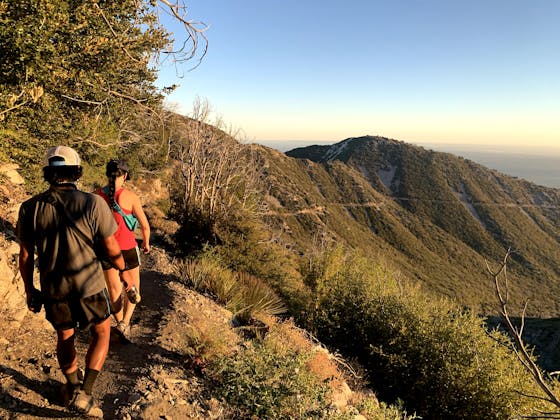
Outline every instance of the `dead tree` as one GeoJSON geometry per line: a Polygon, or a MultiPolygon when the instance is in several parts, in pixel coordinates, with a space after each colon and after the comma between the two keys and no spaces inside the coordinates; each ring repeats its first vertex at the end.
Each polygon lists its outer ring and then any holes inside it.
{"type": "Polygon", "coordinates": [[[248,148],[236,140],[234,132],[220,129],[223,125],[220,120],[209,124],[210,109],[207,102],[199,99],[194,102],[192,117],[178,122],[172,131],[174,156],[179,163],[180,176],[182,177],[182,208],[188,213],[190,209],[200,212],[213,221],[223,215],[233,215],[235,208],[250,210],[258,191],[257,182],[260,175],[248,148]]]}
{"type": "MultiPolygon", "coordinates": [[[[500,309],[500,315],[503,320],[511,340],[512,349],[520,362],[536,383],[544,393],[546,397],[536,396],[530,396],[550,403],[559,408],[560,408],[560,400],[544,377],[542,372],[533,359],[529,350],[522,338],[524,326],[527,303],[525,303],[521,317],[519,326],[515,326],[512,321],[508,310],[508,306],[510,297],[509,288],[509,281],[507,275],[507,266],[508,258],[514,253],[509,248],[497,270],[492,270],[486,260],[487,268],[494,281],[494,286],[500,309]]],[[[539,418],[560,418],[560,412],[555,413],[543,413],[544,417],[539,418]]]]}

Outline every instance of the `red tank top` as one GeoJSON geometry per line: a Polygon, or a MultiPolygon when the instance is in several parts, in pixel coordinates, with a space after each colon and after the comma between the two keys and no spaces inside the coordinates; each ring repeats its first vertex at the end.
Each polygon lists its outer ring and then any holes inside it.
{"type": "MultiPolygon", "coordinates": [[[[137,244],[135,237],[134,232],[129,230],[124,221],[123,217],[117,212],[112,209],[113,216],[118,225],[118,229],[116,233],[115,232],[115,237],[119,245],[121,250],[127,250],[135,248],[137,244]]],[[[94,192],[103,197],[110,207],[111,203],[109,197],[105,193],[101,187],[94,192]]],[[[118,204],[119,195],[125,190],[122,188],[115,192],[115,200],[118,204]]],[[[121,210],[126,214],[132,214],[132,211],[126,209],[121,206],[121,210]]]]}

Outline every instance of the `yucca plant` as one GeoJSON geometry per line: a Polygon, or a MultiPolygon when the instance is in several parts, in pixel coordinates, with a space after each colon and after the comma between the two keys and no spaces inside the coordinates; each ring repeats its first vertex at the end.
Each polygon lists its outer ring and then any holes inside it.
{"type": "Polygon", "coordinates": [[[256,277],[247,273],[242,272],[238,274],[239,283],[243,286],[243,306],[237,311],[236,318],[243,324],[247,324],[255,315],[260,314],[275,316],[285,313],[287,309],[282,299],[277,296],[273,290],[262,281],[256,277]]]}
{"type": "Polygon", "coordinates": [[[214,297],[216,301],[224,305],[228,309],[235,313],[246,306],[244,302],[244,291],[243,287],[239,282],[237,275],[230,270],[219,265],[220,264],[210,257],[204,255],[196,259],[190,259],[184,262],[178,270],[185,282],[195,290],[202,293],[208,293],[214,297]]]}
{"type": "Polygon", "coordinates": [[[208,277],[206,283],[207,291],[213,295],[219,303],[224,304],[228,309],[232,305],[232,301],[236,301],[239,293],[240,286],[238,284],[237,276],[231,271],[224,268],[213,271],[208,277]]]}
{"type": "Polygon", "coordinates": [[[275,292],[261,280],[255,276],[244,272],[236,273],[222,266],[212,258],[204,255],[196,259],[190,259],[184,262],[179,269],[185,282],[198,291],[211,294],[216,300],[234,313],[237,321],[245,326],[258,314],[277,316],[285,313],[287,309],[281,298],[277,296],[275,292]]]}
{"type": "Polygon", "coordinates": [[[185,281],[189,285],[199,292],[208,292],[215,295],[218,301],[225,304],[233,293],[234,285],[237,280],[231,271],[221,266],[211,258],[204,255],[196,259],[190,259],[185,262],[180,270],[185,281]]]}
{"type": "Polygon", "coordinates": [[[182,275],[183,280],[190,286],[197,290],[201,290],[203,286],[204,281],[206,277],[202,264],[192,259],[189,259],[183,263],[179,269],[179,271],[182,275]]]}

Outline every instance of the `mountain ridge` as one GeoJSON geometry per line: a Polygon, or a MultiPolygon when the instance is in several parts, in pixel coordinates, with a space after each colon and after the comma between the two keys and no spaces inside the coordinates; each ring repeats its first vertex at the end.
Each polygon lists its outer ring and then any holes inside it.
{"type": "Polygon", "coordinates": [[[484,313],[492,313],[495,308],[484,260],[499,262],[509,247],[518,252],[511,263],[512,289],[521,309],[521,302],[528,298],[540,304],[529,309],[535,316],[554,316],[559,312],[556,302],[559,272],[555,263],[560,255],[559,241],[560,235],[560,190],[541,186],[505,175],[463,158],[384,137],[352,137],[334,145],[297,148],[282,155],[262,152],[266,184],[277,205],[277,213],[290,211],[300,216],[287,216],[287,224],[296,234],[292,235],[297,243],[297,232],[307,231],[308,237],[319,232],[371,253],[377,247],[409,277],[484,313]],[[322,213],[313,215],[302,212],[304,208],[323,209],[322,213]],[[528,278],[540,286],[527,288],[528,278]],[[274,173],[273,168],[282,170],[291,176],[274,173]],[[346,234],[340,226],[344,226],[354,234],[346,234]]]}

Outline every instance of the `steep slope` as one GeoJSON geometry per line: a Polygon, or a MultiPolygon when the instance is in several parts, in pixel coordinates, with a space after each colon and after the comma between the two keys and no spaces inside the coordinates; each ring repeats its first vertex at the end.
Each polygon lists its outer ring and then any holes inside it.
{"type": "Polygon", "coordinates": [[[520,308],[526,298],[536,303],[529,306],[529,313],[535,316],[555,316],[560,310],[558,305],[560,270],[557,264],[560,256],[560,192],[501,174],[470,161],[449,154],[435,152],[390,139],[374,137],[352,138],[331,146],[315,146],[292,150],[284,155],[258,146],[270,203],[269,222],[284,233],[285,242],[304,248],[317,238],[328,239],[361,249],[369,255],[383,257],[408,277],[418,280],[429,289],[485,313],[494,313],[494,291],[484,263],[500,261],[508,247],[517,251],[510,265],[512,301],[520,308]]]}
{"type": "MultiPolygon", "coordinates": [[[[210,401],[205,382],[182,355],[178,354],[177,344],[188,325],[183,319],[177,319],[178,306],[185,306],[204,310],[213,321],[228,326],[227,313],[224,309],[175,281],[169,271],[172,267],[164,252],[156,246],[145,263],[142,273],[143,301],[133,319],[136,342],[130,345],[122,345],[116,336],[112,337],[109,355],[95,389],[96,396],[103,396],[100,403],[107,418],[158,418],[171,414],[184,418],[211,418],[224,409],[215,401],[210,401]]],[[[22,281],[17,268],[17,255],[20,249],[15,240],[14,231],[19,205],[29,197],[24,191],[22,178],[14,178],[12,166],[5,172],[6,165],[0,165],[0,243],[0,315],[4,321],[0,339],[0,418],[27,419],[60,418],[76,418],[63,407],[60,390],[64,381],[56,360],[56,334],[45,318],[45,311],[35,315],[27,309],[22,281]]],[[[77,333],[77,346],[82,362],[89,336],[85,330],[77,333]]]]}
{"type": "MultiPolygon", "coordinates": [[[[149,255],[144,256],[141,274],[142,300],[135,312],[132,322],[133,344],[123,344],[116,334],[112,334],[109,354],[94,390],[106,418],[141,419],[228,419],[239,418],[236,409],[215,393],[215,381],[205,369],[212,356],[224,351],[229,359],[235,359],[235,351],[255,346],[251,336],[243,329],[233,327],[233,314],[212,300],[187,286],[173,259],[160,244],[177,228],[154,204],[165,193],[158,179],[136,179],[130,187],[140,195],[152,227],[153,248],[149,255]]],[[[60,390],[65,381],[56,361],[56,334],[45,318],[44,309],[36,315],[27,309],[23,287],[17,266],[19,247],[15,241],[14,230],[19,206],[28,196],[19,177],[16,185],[10,176],[18,174],[11,167],[5,172],[5,165],[0,165],[0,284],[0,315],[4,321],[0,337],[0,418],[18,419],[77,418],[64,408],[60,390]]],[[[288,333],[289,341],[312,354],[308,365],[321,383],[328,383],[333,407],[358,413],[351,403],[367,397],[375,401],[369,390],[352,391],[337,360],[321,345],[291,323],[269,318],[265,324],[270,331],[282,328],[288,333]]],[[[78,355],[82,363],[90,337],[87,331],[77,331],[78,355]]],[[[353,380],[351,384],[354,389],[359,380],[353,380]]],[[[352,418],[364,418],[355,413],[352,418]]]]}

